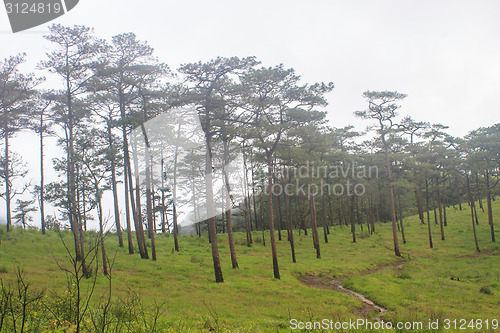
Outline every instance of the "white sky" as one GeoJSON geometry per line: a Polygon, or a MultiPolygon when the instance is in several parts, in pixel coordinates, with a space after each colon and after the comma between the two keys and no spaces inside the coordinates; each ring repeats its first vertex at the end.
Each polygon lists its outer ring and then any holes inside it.
{"type": "MultiPolygon", "coordinates": [[[[146,40],[155,48],[157,57],[175,69],[182,63],[211,59],[218,56],[255,56],[267,66],[283,63],[288,67],[293,67],[305,82],[333,81],[336,87],[329,95],[328,117],[332,126],[340,127],[352,124],[362,131],[368,123],[353,116],[353,111],[364,109],[366,105],[360,94],[367,90],[397,90],[409,95],[402,103],[401,114],[411,115],[414,119],[450,125],[449,133],[460,137],[481,126],[489,126],[500,121],[498,98],[500,94],[500,2],[496,0],[462,1],[456,0],[426,1],[393,0],[275,1],[271,0],[235,1],[181,1],[81,0],[71,12],[53,21],[65,25],[79,24],[94,27],[97,37],[107,38],[120,33],[133,32],[142,40],[146,40]]],[[[23,68],[29,72],[51,47],[42,37],[48,30],[43,26],[12,35],[5,10],[0,8],[0,59],[22,52],[27,52],[29,61],[23,68]]],[[[30,134],[20,134],[15,147],[37,169],[37,148],[30,134]]],[[[35,172],[31,178],[39,178],[35,172]]]]}

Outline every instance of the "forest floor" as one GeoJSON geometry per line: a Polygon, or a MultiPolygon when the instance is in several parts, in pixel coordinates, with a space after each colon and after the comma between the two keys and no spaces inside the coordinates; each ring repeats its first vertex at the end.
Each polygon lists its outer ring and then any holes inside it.
{"type": "MultiPolygon", "coordinates": [[[[325,244],[321,234],[321,259],[316,259],[311,236],[295,230],[297,264],[292,262],[285,230],[277,245],[281,279],[273,279],[269,232],[265,231],[266,247],[262,242],[262,232],[253,231],[253,245],[247,248],[245,233],[235,232],[239,269],[232,270],[227,235],[218,235],[224,283],[215,284],[210,247],[206,236],[183,236],[179,238],[180,252],[173,251],[173,236],[159,233],[156,238],[158,261],[140,259],[139,254],[129,255],[126,247],[119,249],[116,235],[111,234],[106,237],[107,252],[112,262],[112,297],[116,302],[137,294],[145,307],[164,304],[160,322],[167,332],[290,332],[290,322],[312,322],[326,319],[335,323],[364,318],[374,322],[382,320],[391,323],[440,321],[440,331],[475,332],[494,332],[495,330],[476,327],[463,330],[442,330],[444,321],[462,320],[500,320],[500,199],[493,203],[497,243],[492,242],[486,213],[478,209],[479,223],[476,227],[481,252],[476,252],[468,207],[464,204],[463,210],[448,208],[448,225],[445,229],[445,240],[441,240],[439,225],[435,225],[432,213],[431,224],[434,248],[429,248],[427,226],[421,224],[416,216],[404,219],[407,244],[400,242],[402,258],[394,257],[391,223],[376,223],[376,234],[370,236],[357,225],[357,243],[352,243],[349,226],[330,227],[329,242],[325,244]]],[[[4,227],[0,232],[0,278],[5,285],[15,284],[18,267],[33,288],[46,291],[47,295],[63,293],[68,285],[68,277],[62,269],[70,267],[69,257],[58,234],[53,232],[42,235],[36,230],[17,230],[6,234],[4,227]]],[[[107,297],[109,281],[99,273],[91,304],[97,304],[107,297]]],[[[93,279],[83,279],[83,293],[88,291],[93,279]]],[[[72,245],[70,232],[63,232],[63,238],[68,245],[72,245]]],[[[359,332],[368,330],[347,328],[342,332],[359,332]]],[[[322,330],[297,330],[292,331],[314,332],[322,330]]],[[[91,232],[87,238],[90,244],[92,236],[91,232]]],[[[435,331],[425,329],[416,331],[435,331]]]]}

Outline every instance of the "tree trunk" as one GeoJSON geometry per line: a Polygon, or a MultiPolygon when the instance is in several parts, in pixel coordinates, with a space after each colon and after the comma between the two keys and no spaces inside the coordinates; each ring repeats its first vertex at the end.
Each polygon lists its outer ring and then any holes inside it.
{"type": "Polygon", "coordinates": [[[323,230],[325,243],[328,243],[328,232],[327,227],[328,229],[328,224],[327,219],[328,221],[327,212],[327,208],[326,199],[324,191],[322,191],[322,208],[323,226],[323,230]]]}
{"type": "MultiPolygon", "coordinates": [[[[166,233],[166,226],[165,228],[166,221],[166,217],[165,196],[164,175],[164,167],[163,150],[161,153],[161,171],[160,175],[161,179],[161,227],[162,233],[166,233]]],[[[196,206],[195,208],[195,213],[196,211],[196,206]]],[[[194,194],[194,189],[193,192],[194,194]]]]}
{"type": "Polygon", "coordinates": [[[299,197],[300,206],[301,220],[302,224],[302,228],[306,237],[308,234],[307,226],[306,224],[306,220],[305,215],[306,217],[305,208],[305,198],[303,197],[299,197]]]}
{"type": "Polygon", "coordinates": [[[172,191],[173,199],[173,222],[174,244],[174,248],[176,252],[179,252],[178,233],[177,206],[176,208],[177,196],[177,169],[178,165],[179,141],[181,137],[181,121],[178,125],[177,138],[176,145],[174,155],[173,178],[173,187],[172,191]]]}
{"type": "Polygon", "coordinates": [[[266,246],[265,235],[264,215],[264,203],[263,196],[261,196],[260,207],[261,226],[262,234],[262,238],[263,246],[266,246]]]}
{"type": "Polygon", "coordinates": [[[443,210],[443,223],[446,228],[447,225],[447,214],[446,210],[447,202],[446,181],[446,179],[445,177],[443,184],[442,194],[441,198],[441,202],[443,210]]]}
{"type": "MultiPolygon", "coordinates": [[[[254,168],[252,160],[250,160],[251,173],[252,183],[251,187],[252,187],[253,207],[255,222],[256,230],[260,229],[259,228],[258,223],[258,219],[256,202],[255,185],[254,187],[255,182],[254,177],[254,168]]],[[[263,231],[263,227],[262,225],[262,229],[263,231]]],[[[251,157],[253,156],[252,154],[251,157]]]]}
{"type": "Polygon", "coordinates": [[[416,190],[414,191],[417,205],[418,213],[421,224],[425,224],[424,219],[421,194],[419,191],[420,190],[416,190]]]}
{"type": "Polygon", "coordinates": [[[485,181],[486,181],[487,208],[488,214],[488,219],[490,227],[492,242],[495,242],[495,237],[493,221],[492,205],[491,200],[490,176],[488,168],[486,169],[485,181]]]}
{"type": "Polygon", "coordinates": [[[317,259],[321,259],[320,250],[319,238],[318,234],[317,225],[316,206],[315,199],[314,195],[309,194],[310,210],[312,232],[313,240],[313,244],[316,251],[316,255],[317,259]]]}
{"type": "Polygon", "coordinates": [[[471,203],[472,206],[474,211],[475,221],[476,225],[480,225],[479,224],[478,218],[477,211],[474,198],[473,195],[475,194],[472,194],[472,198],[471,203]]]}
{"type": "Polygon", "coordinates": [[[469,179],[469,175],[467,173],[466,175],[467,189],[469,197],[469,199],[471,203],[470,210],[471,208],[471,216],[473,231],[474,238],[475,242],[476,249],[479,253],[480,251],[480,249],[479,249],[477,237],[475,225],[474,218],[475,205],[469,179]]]}
{"type": "Polygon", "coordinates": [[[9,134],[8,129],[6,126],[4,129],[5,140],[4,159],[5,159],[4,164],[4,172],[5,190],[6,212],[7,225],[6,228],[7,232],[9,232],[12,225],[11,210],[11,192],[10,179],[9,147],[9,134]]]}
{"type": "Polygon", "coordinates": [[[151,186],[151,168],[150,166],[151,162],[149,154],[149,143],[146,138],[146,152],[145,156],[146,168],[146,206],[147,214],[148,236],[151,241],[152,260],[156,261],[155,231],[155,224],[153,221],[152,193],[151,186]]]}
{"type": "Polygon", "coordinates": [[[353,243],[356,243],[356,231],[355,227],[354,208],[354,196],[352,196],[350,201],[351,201],[349,209],[349,216],[351,228],[352,240],[353,243]]]}
{"type": "Polygon", "coordinates": [[[434,220],[436,227],[438,224],[437,212],[436,205],[437,207],[436,202],[436,193],[434,190],[432,198],[433,200],[433,206],[434,220]]]}
{"type": "Polygon", "coordinates": [[[247,247],[250,247],[252,243],[252,236],[250,228],[250,223],[249,219],[250,215],[251,215],[249,202],[248,197],[245,192],[244,204],[245,210],[244,208],[245,223],[246,231],[247,247]]]}
{"type": "Polygon", "coordinates": [[[272,155],[269,153],[267,154],[268,180],[268,196],[269,222],[270,236],[272,252],[273,266],[274,278],[280,279],[280,275],[278,263],[276,244],[275,235],[274,225],[272,193],[273,179],[272,155]]]}
{"type": "Polygon", "coordinates": [[[85,262],[85,255],[83,247],[83,234],[76,211],[75,192],[75,163],[73,153],[74,153],[73,120],[72,97],[69,79],[66,79],[66,99],[68,111],[67,130],[67,179],[68,201],[68,216],[71,228],[73,233],[75,245],[75,259],[81,262],[83,273],[86,277],[89,274],[85,262]]]}
{"type": "Polygon", "coordinates": [[[427,220],[428,230],[429,244],[430,248],[433,248],[432,236],[430,222],[429,202],[429,195],[428,180],[426,176],[425,180],[426,188],[426,202],[427,220]]]}
{"type": "Polygon", "coordinates": [[[280,196],[274,196],[273,194],[273,198],[276,198],[278,217],[278,222],[279,220],[278,227],[278,238],[280,242],[282,239],[281,232],[283,228],[282,211],[281,207],[281,203],[280,196]]]}
{"type": "Polygon", "coordinates": [[[44,186],[44,137],[43,135],[44,131],[43,122],[43,110],[40,117],[40,175],[40,187],[39,200],[40,210],[41,224],[41,228],[42,234],[46,234],[45,212],[44,207],[45,209],[44,186]]]}
{"type": "Polygon", "coordinates": [[[397,232],[397,225],[395,209],[394,198],[394,194],[392,180],[391,169],[391,165],[389,157],[389,153],[387,143],[384,136],[382,136],[382,140],[384,145],[384,151],[386,163],[387,172],[389,185],[389,189],[390,205],[392,216],[393,237],[395,256],[401,256],[399,248],[399,244],[397,232]]]}
{"type": "MultiPolygon", "coordinates": [[[[111,179],[113,196],[114,210],[115,224],[117,232],[119,243],[119,247],[123,247],[123,240],[121,224],[120,219],[120,215],[118,197],[116,179],[116,168],[115,155],[111,160],[111,179]]],[[[112,125],[108,124],[107,133],[108,137],[109,149],[113,149],[113,142],[111,130],[111,126],[112,125]]]]}
{"type": "Polygon", "coordinates": [[[402,207],[401,200],[401,196],[398,190],[398,198],[399,216],[399,223],[401,227],[401,231],[403,244],[406,244],[406,240],[405,235],[403,221],[402,207]]]}
{"type": "Polygon", "coordinates": [[[337,198],[337,211],[338,225],[341,226],[342,226],[342,213],[341,198],[339,195],[337,198]]]}
{"type": "Polygon", "coordinates": [[[127,229],[127,234],[128,248],[129,254],[134,254],[133,242],[132,237],[131,221],[130,214],[129,189],[129,185],[128,183],[129,179],[128,175],[129,175],[127,164],[125,162],[123,176],[124,174],[124,183],[125,205],[125,213],[127,229]]]}
{"type": "Polygon", "coordinates": [[[374,234],[375,230],[374,217],[373,202],[372,193],[370,193],[369,200],[369,216],[371,227],[370,234],[374,234]]]}
{"type": "MultiPolygon", "coordinates": [[[[216,222],[214,200],[212,180],[213,179],[212,168],[211,138],[206,133],[206,151],[205,172],[206,200],[207,208],[207,212],[209,217],[208,222],[209,233],[211,242],[212,252],[212,256],[214,268],[214,272],[215,278],[216,283],[220,283],[224,282],[220,261],[219,253],[216,230],[216,222]]],[[[206,127],[210,130],[210,125],[206,127]]]]}
{"type": "MultiPolygon", "coordinates": [[[[142,259],[149,259],[144,233],[142,221],[141,201],[139,169],[138,168],[138,154],[137,149],[134,155],[133,153],[134,162],[135,178],[135,204],[132,200],[132,208],[134,212],[134,220],[136,231],[136,236],[139,247],[140,254],[142,259]]],[[[131,193],[129,198],[134,199],[134,191],[132,185],[132,173],[130,167],[129,172],[129,184],[131,193]]]]}
{"type": "Polygon", "coordinates": [[[289,200],[289,207],[287,207],[287,198],[286,193],[284,198],[285,202],[285,211],[288,212],[288,219],[287,217],[288,223],[288,235],[289,235],[288,239],[290,243],[292,258],[293,263],[296,263],[296,259],[294,243],[293,232],[292,202],[292,198],[290,195],[289,200]]]}
{"type": "MultiPolygon", "coordinates": [[[[141,258],[145,259],[147,257],[145,245],[141,237],[139,225],[143,225],[139,218],[138,210],[140,210],[140,203],[136,206],[134,198],[134,194],[129,149],[127,137],[127,131],[125,122],[126,118],[123,92],[120,89],[119,94],[120,109],[122,124],[123,154],[124,152],[124,174],[125,180],[124,184],[129,186],[125,190],[126,214],[128,230],[131,230],[130,216],[129,211],[129,199],[136,232],[136,237],[141,258]]],[[[129,239],[129,254],[133,254],[131,239],[129,239]]]]}
{"type": "Polygon", "coordinates": [[[475,173],[476,194],[476,197],[479,204],[479,206],[483,213],[485,211],[482,202],[482,197],[480,189],[478,177],[478,173],[476,172],[475,173]]]}
{"type": "Polygon", "coordinates": [[[355,196],[355,200],[356,204],[355,203],[356,211],[356,220],[357,222],[360,226],[361,231],[363,231],[363,225],[360,213],[362,203],[360,203],[358,198],[359,197],[355,196]]]}
{"type": "Polygon", "coordinates": [[[445,240],[444,229],[442,211],[441,197],[440,195],[439,186],[436,191],[437,198],[439,211],[440,228],[441,234],[441,240],[445,240]]]}
{"type": "MultiPolygon", "coordinates": [[[[227,228],[230,251],[232,266],[232,268],[238,268],[238,264],[236,255],[232,225],[232,206],[230,194],[231,193],[230,188],[229,177],[228,173],[229,171],[224,168],[223,170],[224,176],[224,180],[226,191],[226,198],[225,196],[226,204],[226,210],[227,228]]],[[[229,151],[228,142],[224,140],[224,155],[225,165],[229,164],[229,151]]]]}
{"type": "Polygon", "coordinates": [[[98,199],[98,214],[99,222],[100,238],[101,252],[102,256],[103,274],[108,277],[108,269],[107,258],[105,248],[104,239],[103,220],[102,207],[102,203],[100,195],[98,186],[96,186],[96,195],[98,199]]]}

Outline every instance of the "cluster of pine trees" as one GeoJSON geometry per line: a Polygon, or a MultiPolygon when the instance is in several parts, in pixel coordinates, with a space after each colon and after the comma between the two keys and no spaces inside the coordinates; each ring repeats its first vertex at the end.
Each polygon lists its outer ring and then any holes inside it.
{"type": "MultiPolygon", "coordinates": [[[[111,191],[113,196],[114,225],[121,248],[126,241],[130,255],[137,248],[142,258],[156,260],[155,237],[156,232],[174,233],[175,250],[179,251],[177,214],[172,199],[172,189],[162,185],[164,179],[139,178],[134,172],[134,163],[129,145],[130,131],[177,106],[195,105],[202,125],[208,153],[214,143],[237,144],[243,152],[246,184],[244,203],[234,203],[239,223],[234,223],[231,208],[221,215],[196,224],[196,231],[200,236],[207,228],[212,248],[216,282],[223,282],[217,243],[217,232],[228,232],[233,267],[239,267],[232,234],[234,228],[246,232],[248,246],[252,243],[252,230],[262,231],[262,242],[266,241],[264,231],[269,230],[274,277],[280,279],[276,242],[285,238],[289,241],[293,263],[297,260],[294,249],[294,228],[305,233],[311,232],[317,257],[321,258],[319,228],[323,229],[323,241],[327,243],[331,225],[350,225],[354,243],[357,229],[372,235],[375,231],[375,221],[392,222],[395,255],[400,255],[399,238],[406,242],[403,219],[405,215],[418,214],[422,224],[428,224],[429,247],[434,247],[430,223],[440,224],[440,239],[445,240],[446,207],[468,203],[474,228],[478,222],[476,209],[487,209],[492,242],[495,238],[491,202],[498,193],[500,158],[500,124],[477,129],[463,138],[453,137],[446,133],[447,126],[398,117],[398,110],[406,95],[395,91],[369,91],[362,93],[368,105],[365,110],[355,112],[356,116],[366,119],[372,130],[372,139],[362,142],[360,133],[351,126],[336,128],[329,125],[322,110],[327,104],[325,95],[334,89],[333,83],[304,84],[294,70],[280,65],[265,68],[255,57],[217,58],[209,61],[183,64],[175,72],[155,57],[153,48],[132,33],[116,35],[109,42],[95,36],[92,29],[84,26],[68,27],[53,25],[45,39],[51,43],[50,52],[39,63],[35,73],[23,74],[18,69],[25,60],[25,55],[15,55],[0,63],[0,134],[4,142],[0,170],[6,208],[7,230],[11,230],[13,220],[28,226],[35,200],[17,200],[13,210],[12,199],[30,188],[38,202],[41,232],[58,227],[63,221],[73,233],[76,258],[86,269],[84,239],[88,220],[96,216],[100,232],[104,275],[107,269],[104,242],[106,223],[102,198],[105,191],[111,191]],[[21,131],[35,131],[40,137],[40,183],[34,186],[15,187],[15,179],[24,177],[27,172],[19,155],[10,149],[9,140],[21,131]],[[53,168],[62,176],[56,181],[44,183],[44,138],[56,135],[65,155],[53,159],[53,168]],[[44,80],[42,73],[59,78],[60,86],[50,90],[42,88],[44,80]],[[56,218],[45,214],[46,201],[58,208],[61,214],[56,218]],[[296,174],[305,165],[328,172],[296,174]],[[305,185],[321,191],[303,191],[305,185]],[[292,191],[273,191],[278,186],[292,191]],[[125,222],[120,219],[120,210],[125,212],[125,222]],[[150,250],[146,244],[146,236],[151,240],[150,250]],[[118,205],[122,194],[124,207],[118,205]]],[[[205,161],[206,172],[213,170],[209,152],[205,161]]]]}

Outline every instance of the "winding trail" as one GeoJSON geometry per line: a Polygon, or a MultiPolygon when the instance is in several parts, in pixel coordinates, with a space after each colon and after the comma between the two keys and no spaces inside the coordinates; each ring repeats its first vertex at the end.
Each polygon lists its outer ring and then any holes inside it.
{"type": "MultiPolygon", "coordinates": [[[[326,283],[322,277],[313,275],[303,275],[298,277],[299,281],[311,287],[322,289],[332,290],[345,293],[357,299],[362,302],[362,307],[358,309],[356,314],[362,316],[367,319],[370,319],[370,312],[377,311],[380,313],[373,319],[380,322],[385,313],[388,311],[387,309],[369,299],[362,294],[344,287],[342,281],[347,277],[340,279],[333,279],[327,282],[326,283]]],[[[394,267],[400,270],[406,262],[410,261],[410,259],[402,261],[397,261],[392,263],[381,265],[375,268],[355,274],[351,275],[352,276],[356,275],[361,276],[372,274],[388,267],[394,267]]]]}
{"type": "MultiPolygon", "coordinates": [[[[310,274],[298,276],[297,279],[307,286],[315,288],[332,290],[345,293],[357,299],[362,302],[362,307],[357,309],[355,313],[356,314],[370,320],[370,314],[375,311],[378,311],[378,315],[373,319],[379,322],[381,321],[384,315],[389,310],[369,299],[364,295],[355,291],[344,287],[343,280],[352,276],[362,276],[369,275],[392,266],[400,271],[406,263],[412,260],[408,254],[408,259],[396,261],[378,266],[372,269],[352,274],[343,278],[327,280],[327,281],[322,277],[310,274]]],[[[487,255],[500,255],[499,251],[496,249],[487,251],[461,255],[457,256],[451,256],[450,258],[458,259],[469,258],[474,258],[487,255]]]]}

